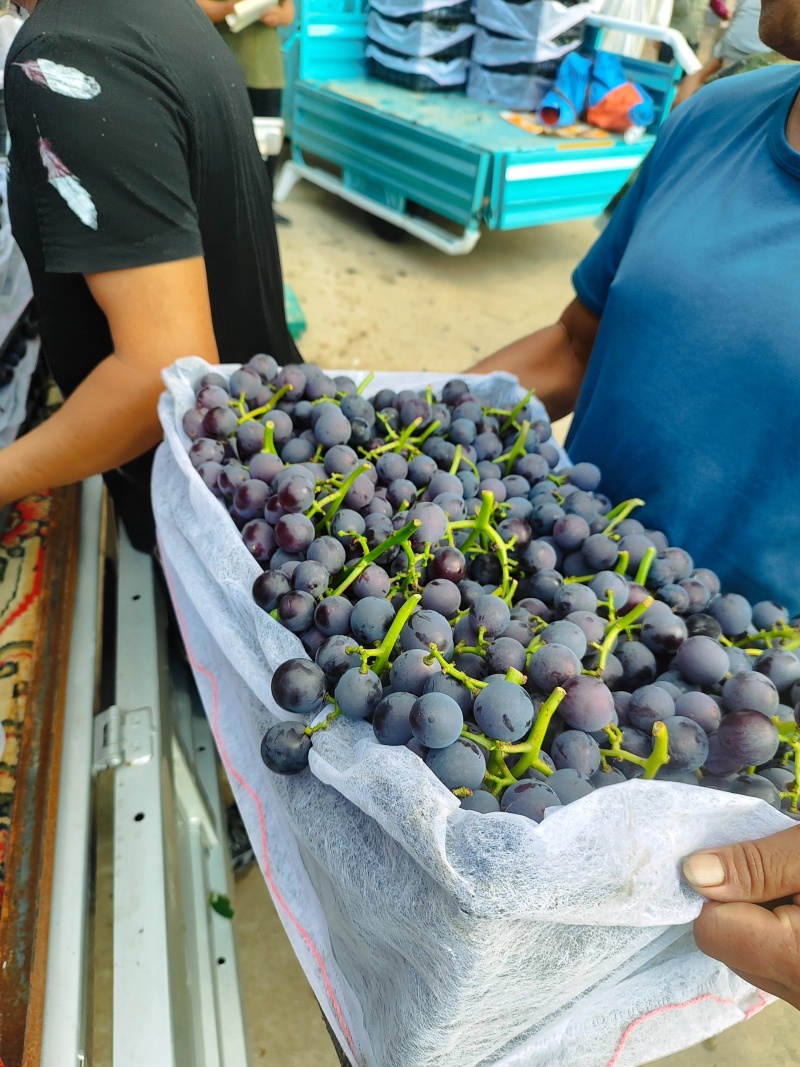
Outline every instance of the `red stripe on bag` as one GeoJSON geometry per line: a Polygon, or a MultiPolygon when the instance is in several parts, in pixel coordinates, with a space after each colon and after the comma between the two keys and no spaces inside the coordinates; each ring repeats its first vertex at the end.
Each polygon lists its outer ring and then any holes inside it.
{"type": "MultiPolygon", "coordinates": [[[[607,1063],[606,1067],[615,1067],[618,1063],[625,1045],[632,1032],[641,1024],[650,1019],[666,1013],[690,1007],[709,1000],[713,1000],[721,1004],[738,1008],[737,1004],[732,1000],[720,997],[711,993],[706,993],[686,1002],[662,1007],[646,1014],[633,1021],[624,1031],[613,1056],[607,1063]]],[[[758,1002],[744,1014],[744,1020],[748,1019],[767,1006],[768,1001],[762,993],[758,1002]]]]}

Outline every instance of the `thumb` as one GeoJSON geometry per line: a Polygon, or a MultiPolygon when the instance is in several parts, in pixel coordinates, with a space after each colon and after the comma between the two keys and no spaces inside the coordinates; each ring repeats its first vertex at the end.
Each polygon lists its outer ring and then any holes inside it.
{"type": "Polygon", "coordinates": [[[683,873],[690,885],[707,898],[718,901],[764,903],[800,893],[800,826],[755,841],[694,853],[683,861],[683,873]]]}

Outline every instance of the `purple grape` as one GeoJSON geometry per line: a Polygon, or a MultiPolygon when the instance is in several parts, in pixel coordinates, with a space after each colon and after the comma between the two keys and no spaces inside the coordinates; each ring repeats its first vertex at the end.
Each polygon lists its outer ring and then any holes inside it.
{"type": "Polygon", "coordinates": [[[370,670],[363,672],[358,666],[346,670],[337,683],[334,694],[337,705],[345,717],[353,719],[364,719],[371,715],[382,698],[383,692],[380,680],[376,674],[370,670]]]}
{"type": "Polygon", "coordinates": [[[312,623],[316,604],[313,598],[307,593],[293,590],[281,597],[277,606],[278,617],[281,624],[294,633],[299,633],[307,629],[312,623]]]}
{"type": "Polygon", "coordinates": [[[342,596],[332,596],[324,599],[316,606],[314,614],[314,622],[318,630],[326,637],[337,635],[347,635],[350,631],[350,623],[353,606],[347,598],[342,596]]]}
{"type": "Polygon", "coordinates": [[[497,812],[501,809],[498,800],[490,793],[483,789],[477,789],[470,795],[460,798],[461,809],[486,814],[497,812]]]}
{"type": "Polygon", "coordinates": [[[325,640],[319,648],[315,656],[315,663],[322,669],[325,674],[330,686],[335,686],[342,676],[348,669],[360,666],[361,660],[356,651],[349,652],[348,649],[355,649],[355,644],[352,638],[346,635],[336,635],[325,640]]]}
{"type": "Polygon", "coordinates": [[[580,675],[581,669],[580,661],[573,651],[565,646],[550,643],[538,649],[533,655],[528,666],[528,677],[530,686],[535,690],[548,696],[558,685],[565,685],[567,681],[580,675]]]}
{"type": "Polygon", "coordinates": [[[459,681],[451,676],[444,673],[431,675],[424,684],[423,693],[440,692],[452,697],[458,704],[464,716],[472,715],[473,697],[469,690],[459,681]]]}
{"type": "Polygon", "coordinates": [[[369,563],[366,567],[351,584],[350,591],[353,597],[357,599],[362,599],[366,597],[375,598],[384,598],[388,596],[391,588],[391,580],[385,570],[376,563],[369,563]]]}
{"type": "Polygon", "coordinates": [[[761,712],[752,710],[736,710],[723,717],[721,724],[714,737],[718,742],[720,754],[738,762],[738,766],[756,766],[766,763],[775,756],[779,745],[779,736],[776,726],[761,712]]]}
{"type": "Polygon", "coordinates": [[[557,796],[562,805],[571,803],[593,792],[594,787],[589,780],[588,776],[569,767],[557,770],[549,777],[546,784],[557,796]]]}
{"type": "MultiPolygon", "coordinates": [[[[711,638],[703,636],[688,637],[678,650],[674,660],[674,665],[688,682],[704,686],[711,686],[721,681],[729,671],[728,658],[724,648],[711,638]]],[[[800,676],[800,664],[797,664],[799,678],[800,676]]]]}
{"type": "Polygon", "coordinates": [[[675,715],[675,704],[673,698],[662,688],[653,684],[643,686],[633,692],[626,713],[628,719],[631,725],[649,735],[655,722],[669,719],[675,715]]]}
{"type": "Polygon", "coordinates": [[[235,432],[238,424],[235,412],[227,407],[212,407],[205,415],[203,421],[203,432],[206,437],[216,440],[225,440],[235,432]]]}
{"type": "Polygon", "coordinates": [[[624,784],[627,780],[620,770],[615,767],[611,767],[606,771],[601,768],[589,779],[595,789],[618,784],[624,784]]]}
{"type": "Polygon", "coordinates": [[[789,690],[794,684],[800,680],[800,662],[792,652],[781,648],[771,648],[763,652],[756,660],[754,664],[754,671],[764,675],[771,680],[779,693],[789,690]]]}
{"type": "Polygon", "coordinates": [[[743,774],[736,777],[730,786],[728,791],[733,794],[755,797],[764,801],[774,808],[781,810],[781,797],[773,782],[759,774],[743,774]]]}
{"type": "Polygon", "coordinates": [[[654,605],[642,616],[641,623],[640,640],[656,655],[675,653],[687,638],[688,634],[685,622],[665,608],[658,608],[654,605]]]}
{"type": "Polygon", "coordinates": [[[731,676],[725,683],[722,690],[722,697],[725,708],[729,711],[754,710],[769,718],[776,713],[779,702],[779,695],[774,682],[763,674],[753,671],[751,672],[739,672],[731,676]]]}
{"type": "Polygon", "coordinates": [[[431,675],[441,673],[441,665],[435,660],[430,663],[426,662],[429,657],[428,653],[419,649],[412,649],[397,656],[392,665],[390,673],[390,683],[395,689],[412,693],[416,696],[422,695],[426,682],[431,675]]]}
{"type": "Polygon", "coordinates": [[[704,764],[709,752],[709,741],[706,733],[696,721],[676,714],[667,720],[669,766],[670,770],[679,770],[696,771],[704,764]]]}
{"type": "Polygon", "coordinates": [[[271,684],[272,697],[278,705],[285,710],[304,715],[316,713],[321,707],[327,692],[326,674],[315,664],[306,658],[293,658],[282,663],[273,674],[271,684]]]}
{"type": "Polygon", "coordinates": [[[426,760],[427,766],[446,787],[452,790],[462,788],[477,789],[483,781],[486,770],[486,761],[483,751],[475,742],[463,737],[458,737],[452,744],[444,748],[430,747],[426,760]]]}
{"type": "Polygon", "coordinates": [[[316,600],[322,597],[328,586],[329,578],[327,570],[320,564],[313,561],[305,561],[298,563],[292,574],[292,583],[295,590],[306,592],[316,600]]]}
{"type": "Polygon", "coordinates": [[[482,628],[490,640],[502,634],[510,621],[510,610],[505,602],[498,597],[485,595],[478,598],[470,607],[469,616],[471,624],[476,633],[482,628]]]}
{"type": "Polygon", "coordinates": [[[627,601],[628,595],[627,583],[624,577],[612,571],[600,571],[588,585],[600,601],[607,601],[610,595],[613,599],[613,604],[616,610],[622,609],[627,601]]]}
{"type": "Polygon", "coordinates": [[[445,579],[434,579],[424,587],[420,604],[421,608],[433,610],[448,619],[452,619],[459,611],[461,606],[461,595],[457,585],[445,579]]]}
{"type": "Polygon", "coordinates": [[[786,607],[774,601],[761,601],[753,605],[752,614],[752,624],[760,631],[769,631],[775,628],[786,626],[789,619],[789,613],[786,607]]]}
{"type": "Polygon", "coordinates": [[[512,668],[524,674],[526,660],[526,652],[524,646],[512,638],[505,636],[501,636],[493,641],[486,652],[486,665],[489,673],[505,675],[508,670],[512,668]]]}
{"type": "Polygon", "coordinates": [[[612,694],[602,680],[588,675],[579,675],[566,680],[563,684],[566,694],[559,706],[559,714],[566,724],[573,729],[593,732],[601,729],[610,723],[614,715],[614,703],[612,694]]]}
{"type": "Polygon", "coordinates": [[[224,457],[224,447],[221,442],[207,438],[200,437],[194,441],[189,450],[189,457],[192,464],[195,468],[199,468],[203,464],[209,462],[221,463],[224,457]]]}
{"type": "Polygon", "coordinates": [[[336,575],[341,571],[345,564],[346,555],[343,546],[334,538],[327,536],[323,536],[315,539],[311,542],[306,551],[307,558],[323,565],[330,575],[336,575]]]}
{"type": "Polygon", "coordinates": [[[283,595],[289,592],[291,587],[288,578],[278,570],[274,569],[265,571],[257,577],[254,583],[252,593],[256,604],[265,611],[270,612],[276,608],[279,600],[283,595]]]}
{"type": "Polygon", "coordinates": [[[752,609],[750,603],[744,597],[734,593],[718,595],[708,606],[708,613],[718,621],[725,636],[729,638],[740,636],[746,632],[752,621],[752,609]]]}
{"type": "Polygon", "coordinates": [[[526,784],[529,788],[517,791],[512,802],[504,809],[510,814],[521,815],[536,822],[541,822],[544,818],[547,809],[561,806],[561,802],[554,790],[543,782],[529,781],[518,785],[526,784]]]}
{"type": "Polygon", "coordinates": [[[279,471],[283,469],[283,463],[277,456],[271,453],[259,453],[250,458],[248,471],[251,478],[261,480],[268,485],[279,471]]]}
{"type": "Polygon", "coordinates": [[[582,774],[589,778],[599,769],[601,760],[600,748],[597,742],[586,733],[580,730],[567,730],[558,736],[552,744],[550,754],[557,769],[569,768],[582,774]]]}
{"type": "Polygon", "coordinates": [[[689,692],[678,696],[675,701],[675,712],[677,716],[688,718],[694,721],[708,734],[714,733],[718,729],[722,716],[720,706],[709,696],[700,692],[689,692]]]}
{"type": "Polygon", "coordinates": [[[696,613],[686,619],[687,632],[690,637],[695,636],[704,636],[710,638],[715,641],[720,637],[722,632],[718,622],[710,615],[703,613],[696,613]]]}
{"type": "Polygon", "coordinates": [[[373,729],[377,740],[380,744],[396,746],[405,745],[412,739],[413,735],[410,724],[410,713],[416,699],[412,694],[400,692],[394,692],[383,697],[377,705],[373,713],[373,729]]]}
{"type": "Polygon", "coordinates": [[[410,713],[410,725],[415,738],[429,749],[443,749],[453,744],[460,735],[464,722],[461,710],[457,702],[445,694],[433,692],[420,695],[415,702],[410,713]]]}
{"type": "Polygon", "coordinates": [[[579,660],[586,656],[587,646],[586,637],[582,629],[574,623],[566,620],[558,620],[551,623],[540,633],[539,638],[546,644],[555,644],[569,648],[579,660]]]}
{"type": "Polygon", "coordinates": [[[292,722],[278,722],[265,733],[261,743],[261,758],[265,765],[274,773],[289,775],[299,773],[307,767],[309,754],[311,747],[311,738],[306,734],[303,724],[292,722]]]}
{"type": "Polygon", "coordinates": [[[272,529],[264,519],[253,519],[242,528],[242,541],[249,552],[258,562],[265,563],[269,561],[275,549],[275,541],[272,529]]]}
{"type": "Polygon", "coordinates": [[[473,716],[480,729],[488,736],[502,741],[515,742],[524,737],[530,729],[534,715],[534,707],[528,694],[518,685],[501,679],[490,684],[476,696],[473,705],[473,716]]]}

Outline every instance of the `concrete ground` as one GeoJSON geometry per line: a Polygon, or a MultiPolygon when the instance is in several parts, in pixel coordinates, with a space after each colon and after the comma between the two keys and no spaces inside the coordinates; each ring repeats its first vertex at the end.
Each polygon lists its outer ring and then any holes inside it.
{"type": "MultiPolygon", "coordinates": [[[[571,297],[569,273],[597,235],[591,223],[580,222],[534,230],[484,236],[470,255],[452,259],[410,238],[398,244],[388,244],[375,237],[365,216],[342,201],[307,184],[300,184],[281,208],[294,224],[280,230],[285,276],[299,297],[310,325],[300,347],[305,357],[328,367],[457,372],[510,340],[552,321],[571,297]]],[[[259,871],[253,868],[236,885],[235,903],[240,972],[254,1064],[269,1063],[283,1067],[336,1067],[338,1061],[312,994],[280,924],[259,871]]],[[[712,1041],[658,1062],[663,1067],[794,1067],[800,1055],[800,1016],[785,1004],[777,1004],[712,1041]]]]}

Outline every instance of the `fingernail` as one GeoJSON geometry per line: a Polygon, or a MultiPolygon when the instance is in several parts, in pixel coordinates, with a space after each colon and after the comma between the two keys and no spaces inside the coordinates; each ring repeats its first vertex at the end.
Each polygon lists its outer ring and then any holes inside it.
{"type": "Polygon", "coordinates": [[[682,867],[685,878],[694,886],[700,888],[716,887],[724,884],[726,880],[725,868],[718,855],[711,853],[699,853],[689,857],[683,861],[682,867]]]}

